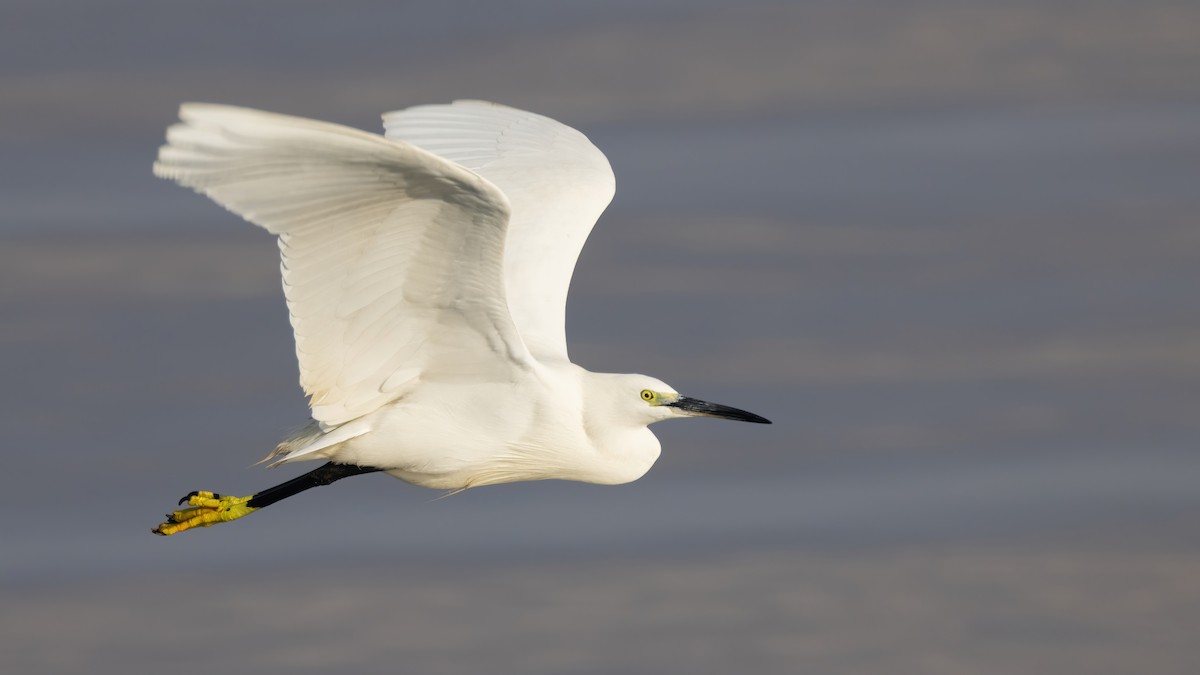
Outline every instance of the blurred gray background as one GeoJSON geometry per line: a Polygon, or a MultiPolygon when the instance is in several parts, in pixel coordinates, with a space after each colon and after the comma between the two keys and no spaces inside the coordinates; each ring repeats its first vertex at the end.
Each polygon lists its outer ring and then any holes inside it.
{"type": "Polygon", "coordinates": [[[320,2],[7,0],[0,9],[0,360],[4,469],[0,482],[0,668],[5,673],[872,673],[1194,673],[1200,654],[1200,314],[1200,5],[1170,1],[820,2],[320,2]],[[573,358],[591,369],[655,374],[683,391],[772,417],[771,428],[704,420],[657,425],[665,454],[645,479],[620,488],[549,482],[481,488],[445,499],[380,475],[354,479],[301,496],[236,524],[163,540],[148,532],[176,499],[193,488],[248,494],[301,472],[249,466],[305,416],[272,239],[200,197],[150,175],[155,149],[184,99],[248,105],[378,130],[383,111],[464,97],[491,99],[546,114],[584,130],[611,158],[618,194],[582,253],[567,317],[573,358]]]}

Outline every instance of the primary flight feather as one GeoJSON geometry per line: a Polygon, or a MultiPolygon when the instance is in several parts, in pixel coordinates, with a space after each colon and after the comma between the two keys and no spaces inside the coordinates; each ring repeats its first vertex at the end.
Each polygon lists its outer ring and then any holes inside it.
{"type": "Polygon", "coordinates": [[[564,324],[566,296],[575,263],[591,228],[614,194],[614,178],[606,157],[580,132],[543,116],[482,101],[457,101],[451,104],[421,106],[384,114],[385,137],[324,122],[236,107],[205,104],[183,104],[154,165],[155,174],[192,188],[279,237],[284,290],[294,331],[302,385],[310,398],[312,425],[282,442],[270,456],[276,464],[323,458],[327,463],[309,474],[245,498],[198,491],[185,498],[190,507],[171,513],[154,532],[168,534],[235,519],[305,489],[353,475],[381,470],[418,486],[453,489],[503,482],[557,478],[599,483],[624,483],[642,476],[659,456],[659,444],[647,425],[672,416],[705,415],[765,423],[764,417],[682,396],[663,382],[646,376],[592,373],[568,361],[564,324]]]}

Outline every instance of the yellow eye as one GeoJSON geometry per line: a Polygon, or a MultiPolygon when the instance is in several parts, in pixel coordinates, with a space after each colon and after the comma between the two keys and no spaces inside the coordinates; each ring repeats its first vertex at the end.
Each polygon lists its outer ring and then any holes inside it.
{"type": "Polygon", "coordinates": [[[652,401],[657,397],[656,393],[652,391],[647,389],[648,390],[642,390],[641,394],[641,398],[647,402],[652,401]]]}

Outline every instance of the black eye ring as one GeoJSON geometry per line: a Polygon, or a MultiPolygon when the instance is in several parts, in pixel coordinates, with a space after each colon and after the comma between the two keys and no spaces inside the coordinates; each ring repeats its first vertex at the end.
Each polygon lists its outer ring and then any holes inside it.
{"type": "Polygon", "coordinates": [[[641,392],[641,396],[644,400],[649,401],[653,400],[655,398],[655,394],[650,390],[644,390],[641,392]]]}

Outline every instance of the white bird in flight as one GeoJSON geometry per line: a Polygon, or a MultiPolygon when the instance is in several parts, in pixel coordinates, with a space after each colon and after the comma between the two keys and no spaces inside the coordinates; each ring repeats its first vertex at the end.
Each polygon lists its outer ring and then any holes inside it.
{"type": "Polygon", "coordinates": [[[660,444],[647,425],[669,418],[700,415],[769,424],[752,413],[683,396],[660,380],[645,375],[593,373],[569,361],[564,326],[567,291],[576,260],[593,225],[614,195],[614,177],[606,157],[580,132],[546,117],[489,102],[465,100],[449,104],[420,106],[383,114],[384,136],[329,123],[230,106],[184,103],[153,168],[155,174],[194,189],[278,237],[284,290],[295,337],[301,385],[310,398],[312,423],[283,441],[267,458],[276,465],[303,460],[326,460],[319,469],[253,495],[237,498],[200,490],[185,497],[189,507],[174,512],[152,531],[162,536],[235,519],[304,490],[350,476],[381,471],[418,486],[453,490],[514,481],[560,479],[606,484],[628,483],[644,475],[660,455],[660,444]]]}

